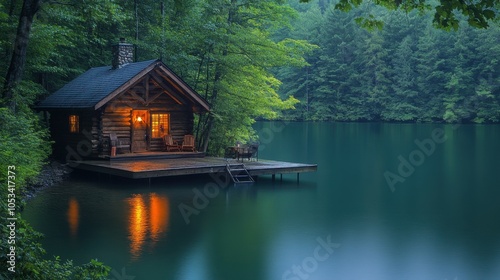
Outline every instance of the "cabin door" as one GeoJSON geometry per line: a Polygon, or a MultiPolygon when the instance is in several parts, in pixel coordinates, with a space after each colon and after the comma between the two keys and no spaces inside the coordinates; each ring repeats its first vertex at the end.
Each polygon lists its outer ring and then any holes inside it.
{"type": "Polygon", "coordinates": [[[148,134],[149,118],[149,114],[147,110],[132,110],[132,137],[131,142],[132,140],[131,146],[132,152],[142,152],[148,150],[148,134]]]}

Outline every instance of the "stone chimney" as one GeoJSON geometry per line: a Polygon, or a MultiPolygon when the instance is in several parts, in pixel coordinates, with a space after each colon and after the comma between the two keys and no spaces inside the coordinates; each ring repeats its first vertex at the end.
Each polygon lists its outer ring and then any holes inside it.
{"type": "Polygon", "coordinates": [[[134,61],[134,48],[133,44],[126,43],[125,38],[120,38],[120,42],[119,43],[112,46],[112,56],[113,54],[112,67],[114,69],[118,69],[129,63],[135,62],[134,61]]]}

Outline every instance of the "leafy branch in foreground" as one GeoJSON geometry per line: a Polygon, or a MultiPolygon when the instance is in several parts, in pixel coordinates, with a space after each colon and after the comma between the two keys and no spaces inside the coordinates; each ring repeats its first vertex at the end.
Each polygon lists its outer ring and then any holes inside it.
{"type": "MultiPolygon", "coordinates": [[[[437,27],[448,30],[452,29],[457,30],[459,26],[460,21],[457,17],[457,13],[465,16],[469,25],[479,28],[488,28],[491,21],[498,21],[499,15],[499,5],[498,1],[492,0],[465,1],[459,0],[441,0],[437,1],[415,0],[375,0],[371,1],[357,0],[340,0],[334,8],[346,12],[351,11],[353,8],[358,7],[364,2],[372,2],[377,5],[382,6],[390,10],[400,9],[406,12],[417,10],[421,12],[434,10],[434,17],[433,21],[437,27]]],[[[376,27],[382,27],[383,21],[376,19],[372,14],[367,17],[360,17],[356,20],[363,26],[371,28],[376,27]]],[[[311,2],[311,0],[299,0],[303,3],[311,2]]]]}
{"type": "Polygon", "coordinates": [[[416,11],[406,13],[400,10],[388,13],[384,8],[367,4],[348,12],[342,12],[330,6],[322,11],[320,3],[299,4],[297,0],[294,7],[301,10],[299,18],[295,23],[296,30],[282,36],[309,40],[320,48],[307,57],[308,67],[279,69],[277,77],[284,82],[279,92],[284,96],[292,95],[301,101],[296,110],[284,112],[285,117],[295,120],[421,122],[451,122],[494,123],[500,121],[500,71],[498,39],[500,35],[500,26],[492,25],[488,28],[471,28],[462,16],[459,30],[450,32],[435,28],[432,23],[432,12],[421,14],[416,11]],[[383,29],[369,32],[355,23],[355,19],[368,11],[386,22],[383,29]]]}

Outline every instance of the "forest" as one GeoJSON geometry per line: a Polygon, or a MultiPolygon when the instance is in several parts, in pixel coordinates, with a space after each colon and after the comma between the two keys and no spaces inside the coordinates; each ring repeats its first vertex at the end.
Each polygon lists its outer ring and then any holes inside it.
{"type": "MultiPolygon", "coordinates": [[[[79,267],[70,261],[47,257],[40,243],[42,236],[31,228],[20,216],[27,188],[50,158],[51,142],[46,125],[34,107],[37,102],[90,68],[111,64],[111,46],[122,37],[136,46],[135,57],[137,61],[160,58],[211,104],[212,112],[197,118],[195,128],[199,147],[214,155],[220,154],[224,147],[238,140],[249,140],[257,137],[251,126],[258,119],[277,119],[328,121],[466,122],[484,123],[500,121],[499,61],[500,51],[497,1],[482,0],[466,5],[459,1],[429,1],[378,1],[376,6],[367,1],[291,0],[171,0],[159,1],[143,0],[88,0],[84,1],[0,0],[0,82],[3,86],[0,98],[0,182],[8,182],[8,166],[16,166],[15,189],[17,228],[16,242],[17,279],[62,279],[104,279],[111,269],[95,259],[79,267]]],[[[2,264],[6,262],[9,245],[3,241],[0,246],[2,264]]],[[[2,191],[0,197],[1,213],[7,209],[7,192],[2,191]]],[[[3,220],[0,226],[3,238],[10,232],[3,220]]],[[[8,272],[1,270],[0,278],[10,278],[8,272]]]]}
{"type": "Polygon", "coordinates": [[[462,23],[457,30],[448,31],[434,27],[432,12],[405,11],[401,10],[390,11],[371,4],[365,4],[346,13],[332,9],[333,4],[298,6],[299,19],[294,22],[294,28],[284,31],[281,36],[305,40],[319,47],[305,56],[309,66],[298,68],[282,68],[275,71],[283,84],[279,91],[283,97],[293,96],[301,102],[294,106],[298,109],[284,112],[284,118],[295,120],[334,121],[440,122],[454,123],[461,122],[486,123],[498,122],[500,118],[500,29],[498,23],[486,29],[480,29],[469,26],[463,17],[459,17],[462,23]],[[383,28],[369,30],[356,23],[356,19],[369,13],[384,23],[383,28]]]}
{"type": "MultiPolygon", "coordinates": [[[[196,118],[195,133],[198,137],[198,147],[214,155],[218,154],[230,143],[255,137],[252,127],[255,118],[275,119],[283,109],[291,109],[297,101],[294,97],[281,99],[277,92],[280,82],[270,70],[275,67],[290,66],[302,67],[306,65],[304,55],[315,47],[306,41],[287,38],[278,41],[272,36],[277,30],[289,25],[298,14],[283,0],[272,1],[266,0],[251,1],[223,0],[208,1],[200,0],[137,1],[97,0],[84,1],[0,0],[0,81],[3,85],[0,98],[0,149],[1,183],[14,178],[16,187],[12,194],[0,192],[0,206],[2,213],[7,207],[7,197],[16,201],[16,266],[15,279],[106,279],[111,269],[97,260],[81,265],[48,256],[41,245],[42,235],[31,228],[22,218],[20,214],[29,186],[35,183],[37,175],[50,158],[51,143],[47,128],[39,112],[33,109],[37,102],[90,68],[111,64],[111,46],[123,38],[136,46],[135,55],[136,61],[160,58],[211,104],[212,112],[196,118]],[[15,176],[8,177],[7,169],[10,165],[16,168],[15,176]]],[[[1,260],[4,265],[10,258],[3,252],[10,252],[10,244],[2,242],[0,246],[1,260]]],[[[6,223],[2,222],[0,228],[3,237],[11,234],[6,223]]],[[[11,279],[12,273],[1,269],[0,278],[11,279]]]]}
{"type": "MultiPolygon", "coordinates": [[[[242,139],[248,139],[254,136],[251,125],[257,117],[269,119],[275,118],[282,110],[291,109],[297,100],[292,97],[281,99],[277,92],[280,83],[269,69],[274,67],[291,66],[301,67],[306,65],[304,54],[315,47],[304,40],[288,39],[276,40],[270,35],[289,24],[296,15],[295,10],[281,1],[254,1],[247,3],[236,1],[200,1],[196,0],[176,1],[95,1],[48,2],[42,5],[34,20],[27,51],[23,80],[19,85],[20,91],[14,98],[18,104],[32,104],[58,89],[89,68],[111,64],[111,47],[122,37],[136,46],[135,59],[141,61],[160,58],[164,62],[211,104],[212,110],[210,115],[202,116],[197,121],[195,133],[198,137],[198,145],[201,150],[209,150],[216,155],[229,143],[242,139]]],[[[8,19],[0,29],[2,33],[11,35],[2,37],[2,65],[8,65],[15,35],[20,5],[11,6],[19,1],[4,1],[3,18],[8,19]]]]}

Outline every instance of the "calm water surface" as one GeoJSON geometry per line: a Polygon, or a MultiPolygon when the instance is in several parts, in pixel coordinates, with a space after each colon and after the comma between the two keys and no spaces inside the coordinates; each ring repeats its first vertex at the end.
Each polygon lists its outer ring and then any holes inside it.
{"type": "Polygon", "coordinates": [[[157,179],[149,187],[146,181],[122,181],[88,174],[74,177],[60,186],[45,190],[29,203],[23,215],[37,229],[46,235],[44,243],[49,255],[57,255],[81,263],[97,258],[113,268],[112,280],[134,275],[138,279],[250,279],[254,280],[277,279],[350,279],[442,279],[500,279],[500,126],[466,125],[462,126],[411,124],[259,123],[255,126],[261,137],[261,158],[319,164],[318,173],[301,174],[299,185],[295,175],[283,175],[283,181],[274,183],[264,176],[254,186],[225,188],[207,200],[197,199],[193,189],[203,191],[210,177],[198,177],[187,180],[157,179]],[[193,208],[188,225],[179,208],[180,204],[193,208]]]}

